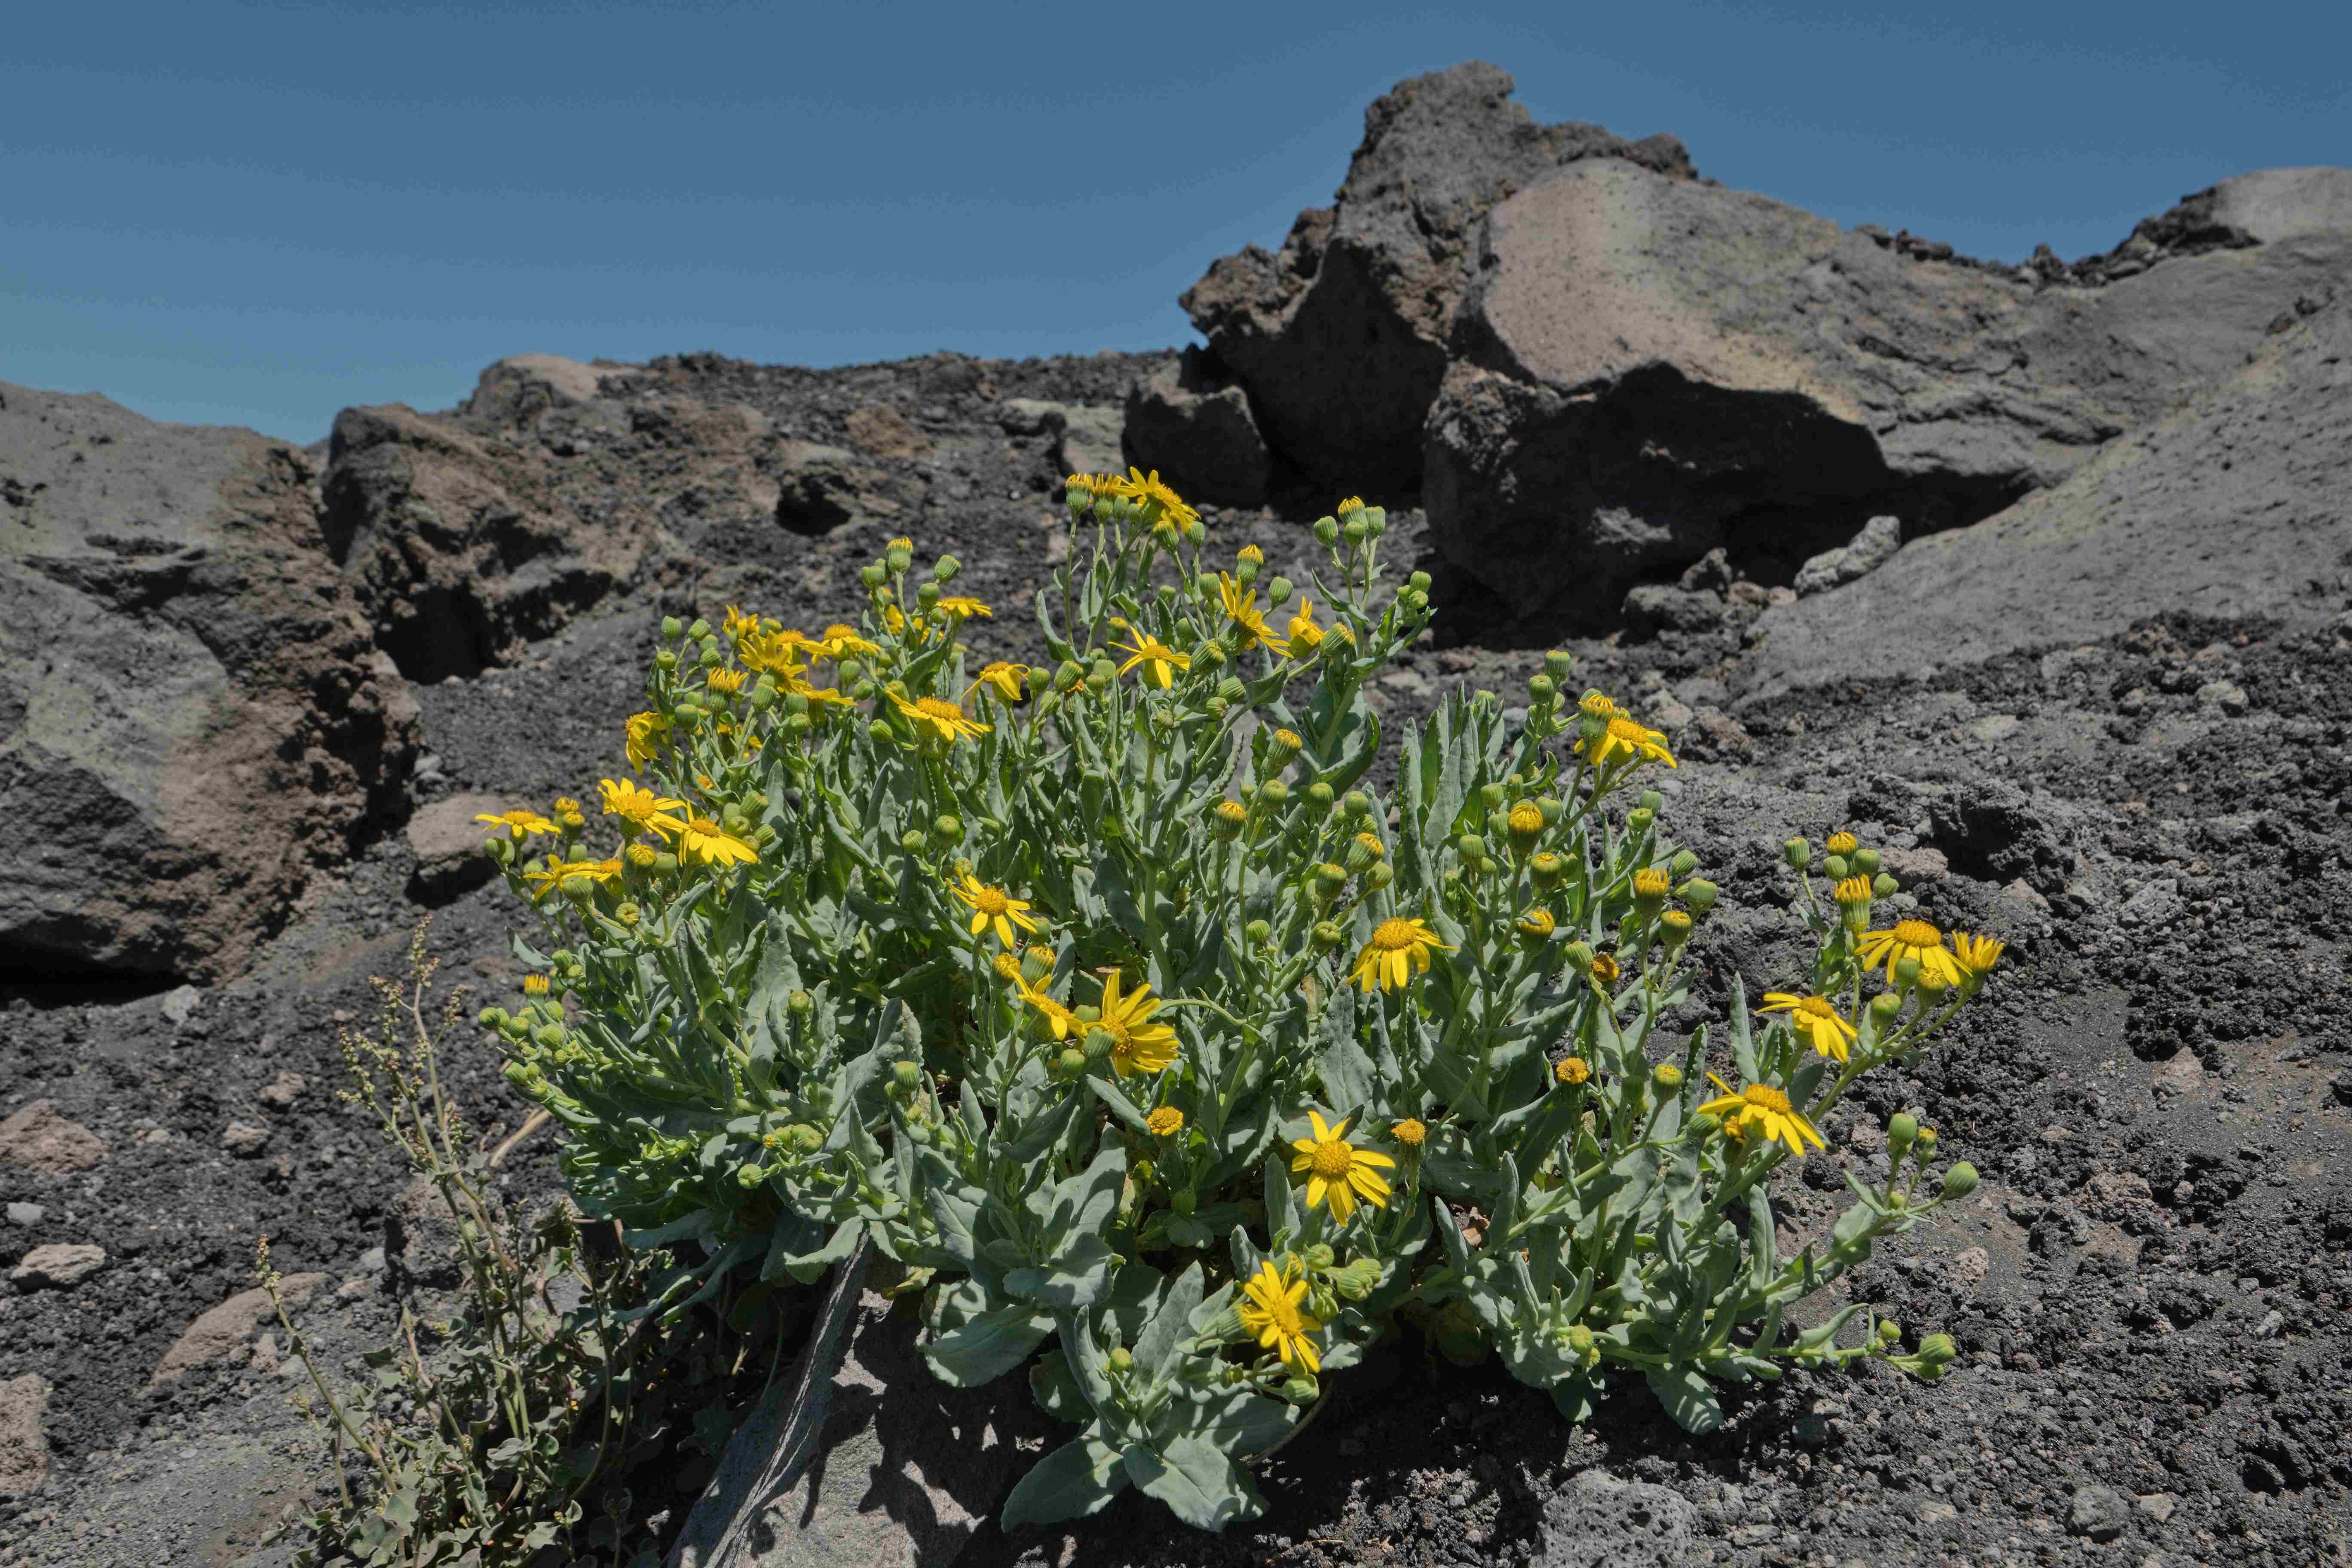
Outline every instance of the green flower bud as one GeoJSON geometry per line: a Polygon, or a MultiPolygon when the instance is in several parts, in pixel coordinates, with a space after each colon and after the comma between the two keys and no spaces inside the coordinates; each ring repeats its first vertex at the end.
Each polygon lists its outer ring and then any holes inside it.
{"type": "Polygon", "coordinates": [[[1694,914],[1705,916],[1718,901],[1720,889],[1713,882],[1699,879],[1694,879],[1684,884],[1680,894],[1694,914]]]}
{"type": "Polygon", "coordinates": [[[1311,1271],[1318,1272],[1331,1268],[1336,1261],[1336,1253],[1328,1244],[1318,1243],[1307,1247],[1305,1256],[1306,1266],[1311,1271]]]}
{"type": "Polygon", "coordinates": [[[1107,1359],[1111,1370],[1115,1374],[1123,1374],[1132,1370],[1135,1363],[1132,1352],[1123,1346],[1112,1348],[1107,1359]]]}
{"type": "Polygon", "coordinates": [[[1242,701],[1246,694],[1246,689],[1242,680],[1237,678],[1228,676],[1220,681],[1214,690],[1213,700],[1230,706],[1242,701]]]}
{"type": "Polygon", "coordinates": [[[675,652],[666,647],[657,651],[654,657],[654,663],[656,668],[665,672],[674,671],[677,668],[678,659],[675,652]]]}
{"type": "Polygon", "coordinates": [[[1874,879],[1873,889],[1874,896],[1879,899],[1890,898],[1900,890],[1900,883],[1892,876],[1882,871],[1874,879]]]}
{"type": "Polygon", "coordinates": [[[928,847],[928,836],[922,829],[909,829],[903,834],[899,841],[902,849],[907,855],[914,856],[922,854],[928,847]]]}
{"type": "Polygon", "coordinates": [[[1116,1048],[1116,1037],[1108,1030],[1097,1026],[1087,1028],[1084,1037],[1083,1047],[1086,1057],[1090,1060],[1103,1060],[1116,1048]]]}
{"type": "Polygon", "coordinates": [[[965,837],[964,826],[959,816],[951,814],[942,814],[934,820],[933,831],[943,843],[950,846],[960,844],[965,837]]]}
{"type": "Polygon", "coordinates": [[[1086,679],[1086,670],[1074,660],[1065,659],[1056,667],[1053,679],[1053,684],[1055,689],[1066,692],[1074,689],[1086,679]]]}
{"type": "Polygon", "coordinates": [[[1720,1130],[1721,1122],[1720,1117],[1713,1113],[1702,1112],[1693,1116],[1685,1127],[1686,1136],[1694,1142],[1703,1142],[1720,1130]]]}
{"type": "Polygon", "coordinates": [[[1244,937],[1250,944],[1255,947],[1263,947],[1271,941],[1272,931],[1270,923],[1263,919],[1252,920],[1244,929],[1244,937]]]}
{"type": "Polygon", "coordinates": [[[1877,1330],[1877,1337],[1881,1343],[1892,1346],[1901,1340],[1903,1331],[1901,1324],[1897,1321],[1887,1319],[1880,1321],[1877,1330]]]}
{"type": "Polygon", "coordinates": [[[1290,793],[1288,785],[1281,779],[1271,779],[1258,786],[1257,800],[1262,803],[1269,813],[1278,813],[1287,805],[1290,793]]]}
{"type": "Polygon", "coordinates": [[[530,1033],[532,1042],[543,1048],[552,1050],[562,1048],[567,1038],[566,1031],[560,1025],[547,1024],[533,1028],[530,1033]]]}
{"type": "Polygon", "coordinates": [[[1864,875],[1874,875],[1879,871],[1882,861],[1881,852],[1874,847],[1862,847],[1855,849],[1849,858],[1853,872],[1864,875]]]}
{"type": "Polygon", "coordinates": [[[1306,793],[1307,808],[1310,816],[1318,821],[1328,816],[1335,804],[1335,793],[1328,782],[1318,780],[1307,786],[1306,793]]]}
{"type": "Polygon", "coordinates": [[[481,850],[483,855],[502,866],[508,864],[513,858],[513,847],[509,838],[504,836],[495,836],[483,840],[481,850]]]}
{"type": "Polygon", "coordinates": [[[1313,927],[1312,935],[1315,945],[1319,951],[1328,952],[1339,950],[1347,942],[1346,933],[1338,923],[1328,921],[1321,921],[1313,927]]]}
{"type": "Polygon", "coordinates": [[[1673,1091],[1680,1089],[1684,1080],[1684,1075],[1680,1067],[1673,1062],[1661,1062],[1653,1068],[1652,1080],[1662,1090],[1673,1091]]]}
{"type": "Polygon", "coordinates": [[[1361,791],[1351,790],[1342,798],[1341,806],[1347,816],[1353,821],[1361,821],[1370,818],[1373,809],[1373,804],[1370,796],[1361,791]]]}
{"type": "Polygon", "coordinates": [[[1485,859],[1487,852],[1485,841],[1476,834],[1465,834],[1456,838],[1454,845],[1457,855],[1465,861],[1477,861],[1485,859]]]}
{"type": "Polygon", "coordinates": [[[1886,1130],[1887,1144],[1891,1161],[1899,1163],[1912,1146],[1920,1131],[1916,1118],[1906,1112],[1898,1112],[1889,1120],[1886,1130]]]}
{"type": "Polygon", "coordinates": [[[1430,592],[1433,582],[1427,572],[1417,570],[1408,575],[1406,584],[1408,591],[1425,595],[1430,592]]]}
{"type": "Polygon", "coordinates": [[[1664,803],[1663,794],[1655,790],[1644,790],[1637,798],[1637,805],[1654,815],[1662,809],[1664,803]]]}
{"type": "Polygon", "coordinates": [[[928,611],[935,607],[941,595],[941,591],[938,583],[927,581],[919,585],[917,592],[917,601],[921,609],[928,611]]]}
{"type": "Polygon", "coordinates": [[[1360,546],[1370,535],[1370,531],[1360,514],[1345,523],[1342,529],[1342,535],[1351,546],[1360,546]]]}
{"type": "Polygon", "coordinates": [[[1336,518],[1328,515],[1318,519],[1312,526],[1313,537],[1327,549],[1336,544],[1340,535],[1339,525],[1336,518]]]}
{"type": "Polygon", "coordinates": [[[1824,875],[1833,880],[1843,879],[1849,875],[1850,866],[1845,857],[1831,854],[1825,857],[1822,867],[1824,875]]]}
{"type": "Polygon", "coordinates": [[[1628,837],[1639,838],[1648,834],[1653,828],[1654,822],[1654,812],[1652,808],[1638,806],[1628,813],[1625,825],[1628,837]]]}
{"type": "Polygon", "coordinates": [[[1594,959],[1594,950],[1585,942],[1580,941],[1570,943],[1561,953],[1562,960],[1570,971],[1580,974],[1590,971],[1594,959]]]}
{"type": "Polygon", "coordinates": [[[1916,956],[1906,955],[1897,959],[1892,967],[1895,983],[1899,989],[1907,991],[1916,984],[1922,971],[1921,963],[1916,956]]]}
{"type": "Polygon", "coordinates": [[[1270,606],[1278,607],[1286,604],[1295,592],[1294,584],[1286,577],[1277,574],[1268,582],[1267,589],[1270,606]]]}
{"type": "Polygon", "coordinates": [[[1933,1128],[1921,1126],[1915,1147],[1915,1152],[1922,1168],[1934,1157],[1938,1142],[1938,1136],[1933,1128]]]}
{"type": "Polygon", "coordinates": [[[1970,1163],[1964,1162],[1956,1163],[1948,1169],[1944,1177],[1941,1189],[1943,1198],[1948,1202],[1964,1198],[1975,1191],[1980,1179],[1977,1169],[1970,1163]]]}
{"type": "Polygon", "coordinates": [[[1920,1340],[1916,1354],[1918,1360],[1926,1367],[1938,1373],[1957,1358],[1958,1347],[1948,1333],[1937,1332],[1926,1335],[1920,1340]]]}
{"type": "Polygon", "coordinates": [[[1574,671],[1575,662],[1574,656],[1566,650],[1553,649],[1543,655],[1543,667],[1545,674],[1554,680],[1563,682],[1569,679],[1574,671]]]}
{"type": "Polygon", "coordinates": [[[1392,884],[1396,874],[1393,864],[1383,860],[1373,863],[1362,875],[1365,887],[1371,891],[1384,890],[1392,884]]]}
{"type": "Polygon", "coordinates": [[[1075,1079],[1085,1071],[1087,1058],[1083,1051],[1076,1047],[1069,1047],[1062,1050],[1055,1060],[1055,1072],[1064,1079],[1075,1079]]]}
{"type": "Polygon", "coordinates": [[[1901,1009],[1902,998],[1895,993],[1882,993],[1873,998],[1870,1006],[1873,1015],[1882,1030],[1892,1025],[1901,1009]]]}
{"type": "Polygon", "coordinates": [[[904,542],[893,541],[886,547],[884,562],[891,574],[904,574],[911,566],[911,550],[904,542]]]}
{"type": "Polygon", "coordinates": [[[1533,881],[1539,889],[1549,890],[1559,885],[1566,874],[1567,863],[1559,854],[1547,851],[1538,853],[1529,859],[1529,868],[1533,881]]]}
{"type": "Polygon", "coordinates": [[[477,1024],[483,1027],[495,1029],[503,1027],[510,1019],[511,1016],[504,1007],[491,1006],[482,1009],[477,1016],[477,1024]]]}
{"type": "Polygon", "coordinates": [[[684,626],[677,616],[667,616],[662,618],[660,625],[661,635],[665,640],[676,641],[684,634],[684,626]]]}
{"type": "Polygon", "coordinates": [[[794,989],[789,993],[786,1001],[787,1010],[797,1016],[805,1017],[813,1013],[814,1004],[813,995],[805,990],[794,989]]]}
{"type": "Polygon", "coordinates": [[[1791,837],[1784,842],[1782,848],[1782,858],[1791,868],[1802,871],[1809,868],[1811,858],[1811,847],[1807,840],[1801,837],[1791,837]]]}
{"type": "Polygon", "coordinates": [[[936,581],[944,584],[951,582],[961,570],[961,563],[955,555],[949,554],[941,556],[934,564],[933,574],[936,581]]]}
{"type": "Polygon", "coordinates": [[[912,1089],[919,1086],[922,1079],[922,1068],[916,1060],[901,1058],[893,1062],[891,1070],[893,1081],[900,1089],[912,1089]]]}
{"type": "Polygon", "coordinates": [[[1557,796],[1542,796],[1536,799],[1534,803],[1547,827],[1557,826],[1563,817],[1565,811],[1565,803],[1557,796]]]}
{"type": "Polygon", "coordinates": [[[1695,853],[1685,849],[1677,852],[1669,862],[1669,872],[1678,880],[1690,877],[1697,868],[1699,862],[1695,853]]]}
{"type": "Polygon", "coordinates": [[[1489,811],[1502,807],[1508,798],[1509,791],[1505,784],[1491,782],[1479,787],[1477,796],[1480,805],[1489,811]]]}
{"type": "Polygon", "coordinates": [[[1294,1405],[1310,1405],[1319,1395],[1319,1387],[1315,1378],[1303,1374],[1297,1374],[1289,1378],[1280,1386],[1279,1394],[1284,1401],[1294,1405]]]}
{"type": "Polygon", "coordinates": [[[1198,1211],[1198,1195],[1196,1191],[1190,1187],[1182,1187],[1174,1191],[1171,1195],[1171,1205],[1176,1213],[1181,1215],[1190,1215],[1198,1211]]]}
{"type": "Polygon", "coordinates": [[[1538,673],[1530,678],[1528,688],[1533,705],[1537,707],[1548,707],[1554,700],[1557,694],[1557,684],[1549,675],[1538,673]]]}

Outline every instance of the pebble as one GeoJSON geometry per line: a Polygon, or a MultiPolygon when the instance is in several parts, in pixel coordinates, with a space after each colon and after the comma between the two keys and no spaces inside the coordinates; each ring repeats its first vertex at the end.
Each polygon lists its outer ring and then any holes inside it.
{"type": "Polygon", "coordinates": [[[280,1070],[271,1082],[257,1092],[257,1097],[265,1105],[282,1110],[290,1107],[307,1086],[307,1081],[302,1075],[288,1070],[280,1070]]]}
{"type": "Polygon", "coordinates": [[[42,1205],[27,1202],[11,1202],[6,1206],[5,1213],[7,1221],[14,1226],[29,1228],[40,1225],[47,1214],[42,1205]]]}
{"type": "Polygon", "coordinates": [[[2128,1522],[2132,1503],[2115,1489],[2093,1483],[2078,1488],[2067,1521],[2068,1532],[2097,1542],[2112,1541],[2123,1533],[2128,1522]]]}
{"type": "Polygon", "coordinates": [[[46,1288],[68,1289],[104,1266],[108,1255],[100,1246],[79,1243],[58,1243],[35,1247],[26,1253],[10,1274],[11,1281],[25,1290],[46,1288]]]}
{"type": "Polygon", "coordinates": [[[2139,1510],[2158,1523],[2168,1522],[2178,1507],[2178,1499],[2168,1491],[2139,1495],[2136,1500],[2139,1510]]]}
{"type": "Polygon", "coordinates": [[[271,1132],[269,1127],[232,1121],[222,1135],[222,1147],[241,1157],[257,1157],[269,1142],[271,1132]]]}

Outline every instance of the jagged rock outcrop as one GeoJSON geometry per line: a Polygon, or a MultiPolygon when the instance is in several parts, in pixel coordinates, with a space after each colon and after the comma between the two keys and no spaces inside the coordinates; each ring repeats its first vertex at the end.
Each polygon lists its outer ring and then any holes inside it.
{"type": "Polygon", "coordinates": [[[1265,500],[1271,474],[1270,456],[1243,389],[1213,357],[1195,346],[1167,361],[1131,392],[1126,404],[1123,439],[1129,463],[1157,471],[1190,500],[1225,506],[1252,507],[1265,500]]]}
{"type": "Polygon", "coordinates": [[[257,941],[279,928],[310,878],[402,807],[399,785],[415,742],[415,706],[325,553],[310,461],[299,450],[246,430],[155,424],[98,395],[68,395],[0,385],[0,790],[17,852],[0,889],[0,962],[12,979],[87,982],[218,977],[239,970],[257,941]]]}
{"type": "Polygon", "coordinates": [[[1422,422],[1445,371],[1448,321],[1463,289],[1479,221],[1494,204],[1584,159],[1608,155],[1683,180],[1696,177],[1684,146],[1670,135],[1631,142],[1591,124],[1537,125],[1523,107],[1508,100],[1514,79],[1493,64],[1471,62],[1403,81],[1367,108],[1364,136],[1331,207],[1304,210],[1277,254],[1253,246],[1217,261],[1181,300],[1216,357],[1241,380],[1269,445],[1315,483],[1379,494],[1417,484],[1422,422]]]}
{"type": "Polygon", "coordinates": [[[2216,210],[2254,213],[2273,240],[2179,256],[2098,289],[2047,289],[1969,267],[1925,264],[1769,197],[1664,176],[1618,159],[1584,161],[1496,205],[1483,224],[1473,282],[1455,312],[1449,369],[1426,426],[1425,500],[1438,548],[1517,610],[1603,622],[1632,583],[1673,572],[1717,546],[1790,570],[1885,512],[1915,534],[1978,521],[2028,492],[2061,482],[2104,444],[2231,373],[2279,317],[2352,279],[2352,230],[2337,226],[2352,171],[2270,172],[2219,187],[2216,210]]]}
{"type": "Polygon", "coordinates": [[[2064,481],[1973,526],[1911,542],[1869,576],[1848,587],[1768,610],[1754,629],[1758,645],[1740,664],[1737,683],[1747,699],[1764,701],[1799,689],[1906,671],[1925,679],[1953,667],[2091,643],[2169,612],[2295,619],[2341,615],[2352,602],[2352,297],[2282,329],[2242,372],[2179,411],[2113,443],[2064,481]]]}

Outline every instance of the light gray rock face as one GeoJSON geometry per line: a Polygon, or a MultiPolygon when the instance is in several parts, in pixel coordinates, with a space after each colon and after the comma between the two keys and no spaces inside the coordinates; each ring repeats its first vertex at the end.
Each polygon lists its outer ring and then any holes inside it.
{"type": "Polygon", "coordinates": [[[1697,1560],[1700,1543],[1699,1509],[1677,1492],[1658,1484],[1621,1479],[1589,1468],[1545,1502],[1541,1524],[1541,1555],[1536,1560],[1540,1568],[1668,1568],[1697,1560]]]}
{"type": "Polygon", "coordinates": [[[50,1386],[39,1374],[28,1373],[0,1383],[0,1496],[21,1496],[37,1490],[47,1475],[48,1453],[43,1426],[50,1386]]]}
{"type": "MultiPolygon", "coordinates": [[[[250,1361],[264,1323],[274,1322],[275,1311],[268,1290],[257,1287],[236,1294],[195,1319],[161,1358],[151,1377],[150,1387],[175,1384],[198,1369],[218,1365],[239,1366],[250,1361]]],[[[283,1277],[278,1288],[289,1312],[307,1304],[330,1280],[321,1273],[304,1273],[283,1277]]]]}
{"type": "Polygon", "coordinates": [[[1427,421],[1424,484],[1433,541],[1520,613],[1547,608],[1604,617],[1630,584],[1728,544],[1735,556],[1776,558],[1790,567],[1849,539],[1874,513],[1893,512],[1917,532],[1969,523],[2068,476],[2123,431],[2149,423],[2238,369],[2275,322],[2352,279],[2352,230],[2337,226],[2352,171],[2268,172],[2216,188],[2215,209],[2249,213],[2275,240],[2170,258],[2104,289],[2045,288],[1976,266],[1922,260],[1768,197],[1666,177],[1622,161],[1583,161],[1496,205],[1485,219],[1470,287],[1454,318],[1451,363],[1427,421]]]}
{"type": "Polygon", "coordinates": [[[491,880],[497,871],[497,865],[482,853],[484,841],[504,830],[477,819],[483,815],[495,816],[512,808],[512,802],[502,796],[467,792],[442,798],[416,809],[404,830],[406,843],[418,862],[407,889],[412,896],[430,905],[443,904],[491,880]]]}
{"type": "Polygon", "coordinates": [[[10,1273],[11,1281],[23,1289],[68,1289],[103,1267],[108,1258],[102,1247],[84,1243],[58,1243],[31,1248],[10,1273]]]}
{"type": "MultiPolygon", "coordinates": [[[[0,1122],[0,1162],[50,1173],[93,1170],[103,1163],[109,1146],[94,1133],[61,1114],[52,1100],[43,1099],[23,1106],[0,1122]]],[[[25,1205],[34,1211],[34,1218],[24,1223],[38,1223],[39,1205],[25,1205]]],[[[11,1205],[11,1218],[19,1205],[11,1205]]]]}
{"type": "Polygon", "coordinates": [[[398,784],[415,740],[415,708],[404,685],[371,647],[367,624],[327,559],[305,455],[250,431],[156,424],[97,395],[68,395],[0,384],[0,790],[20,852],[0,885],[0,965],[46,974],[217,978],[236,972],[320,868],[341,862],[374,823],[399,809],[398,784]]]}
{"type": "Polygon", "coordinates": [[[1923,678],[2010,654],[2067,647],[2114,635],[2149,616],[2180,610],[2205,616],[2321,616],[2336,612],[2352,585],[2352,290],[2342,300],[2271,336],[2252,364],[2182,409],[2113,444],[2067,480],[1972,527],[1911,541],[1885,565],[1846,591],[1768,610],[1754,628],[1758,645],[1741,662],[1735,681],[1744,700],[1765,699],[1811,685],[1906,672],[1923,678]]]}
{"type": "Polygon", "coordinates": [[[1463,290],[1478,221],[1496,202],[1582,159],[1609,155],[1685,179],[1695,177],[1686,151],[1670,135],[1633,142],[1591,124],[1538,125],[1522,106],[1508,101],[1514,79],[1495,66],[1475,61],[1402,81],[1366,109],[1364,135],[1331,207],[1302,211],[1277,254],[1253,246],[1216,262],[1181,300],[1213,353],[1244,384],[1269,445],[1318,484],[1372,494],[1409,488],[1419,479],[1421,426],[1445,371],[1447,322],[1463,290]]]}
{"type": "Polygon", "coordinates": [[[1269,453],[1250,410],[1245,392],[1211,355],[1189,347],[1131,391],[1126,405],[1123,438],[1128,462],[1158,473],[1189,501],[1235,507],[1255,506],[1265,500],[1271,471],[1269,453]]]}

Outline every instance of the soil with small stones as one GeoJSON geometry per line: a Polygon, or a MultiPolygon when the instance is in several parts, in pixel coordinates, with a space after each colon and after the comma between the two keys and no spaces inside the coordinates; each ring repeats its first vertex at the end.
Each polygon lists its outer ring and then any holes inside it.
{"type": "MultiPolygon", "coordinates": [[[[2339,1562],[2352,1517],[2352,992],[2345,928],[2352,885],[2352,623],[2147,623],[2106,642],[1975,667],[1927,689],[1896,676],[1740,708],[1727,693],[1738,627],[1575,644],[1580,681],[1611,689],[1675,738],[1684,765],[1660,778],[1670,824],[1726,888],[1726,907],[1698,937],[1706,1004],[1784,978],[1796,951],[1780,840],[1849,826],[1888,851],[1922,917],[2006,938],[2001,973],[1949,1041],[1832,1120],[1830,1152],[1782,1179],[1787,1246],[1824,1226],[1842,1203],[1841,1166],[1884,1171],[1883,1115],[1912,1107],[1986,1177],[1958,1215],[1888,1245],[1851,1284],[1910,1329],[1954,1333],[1961,1359],[1935,1384],[1876,1368],[1729,1391],[1730,1422],[1706,1440],[1678,1432],[1640,1387],[1620,1389],[1581,1429],[1496,1369],[1460,1371],[1409,1341],[1381,1349],[1262,1474],[1267,1516],[1214,1539],[1181,1531],[1132,1494],[1075,1531],[979,1534],[960,1564],[1538,1563],[1588,1562],[1552,1502],[1587,1469],[1678,1493],[1708,1563],[2339,1562]]],[[[0,1013],[0,1117],[42,1099],[108,1144],[95,1170],[40,1173],[0,1162],[0,1201],[39,1207],[32,1223],[0,1218],[0,1278],[35,1246],[95,1242],[108,1261],[68,1289],[0,1287],[0,1376],[48,1379],[47,1487],[0,1505],[0,1563],[280,1563],[259,1531],[325,1477],[277,1352],[151,1389],[155,1364],[194,1318],[251,1285],[255,1241],[268,1234],[278,1268],[329,1277],[302,1319],[333,1363],[386,1338],[404,1281],[382,1262],[404,1173],[342,1088],[338,1028],[374,1016],[369,976],[399,973],[414,921],[412,853],[395,834],[317,891],[250,974],[191,996],[22,991],[0,1013]],[[224,1145],[232,1121],[268,1130],[248,1152],[224,1145]],[[288,1104],[261,1093],[290,1071],[305,1081],[288,1104]]],[[[418,691],[440,793],[488,791],[541,804],[612,773],[661,613],[743,603],[812,626],[853,616],[881,523],[808,540],[753,517],[688,538],[689,567],[579,616],[512,666],[418,691]]],[[[1025,605],[1049,574],[1055,479],[1044,443],[1006,439],[972,392],[925,390],[919,366],[772,371],[698,355],[661,364],[670,383],[820,432],[848,405],[898,401],[935,438],[918,506],[888,526],[966,563],[957,586],[998,608],[969,638],[991,656],[1043,659],[1025,605]]],[[[1440,574],[1442,630],[1375,688],[1392,721],[1424,712],[1452,688],[1523,691],[1540,648],[1440,574]]],[[[429,942],[443,980],[500,1000],[514,987],[508,895],[491,886],[436,910],[429,942]]],[[[987,366],[1001,393],[1108,404],[1149,360],[1103,359],[987,366]]],[[[1206,515],[1220,549],[1253,542],[1303,581],[1310,508],[1206,515]]],[[[488,1048],[465,1039],[447,1053],[455,1089],[485,1131],[521,1120],[488,1048]]],[[[553,1143],[541,1134],[502,1169],[518,1200],[554,1188],[553,1143]]],[[[1402,513],[1386,542],[1402,571],[1423,562],[1420,518],[1402,513]]]]}

